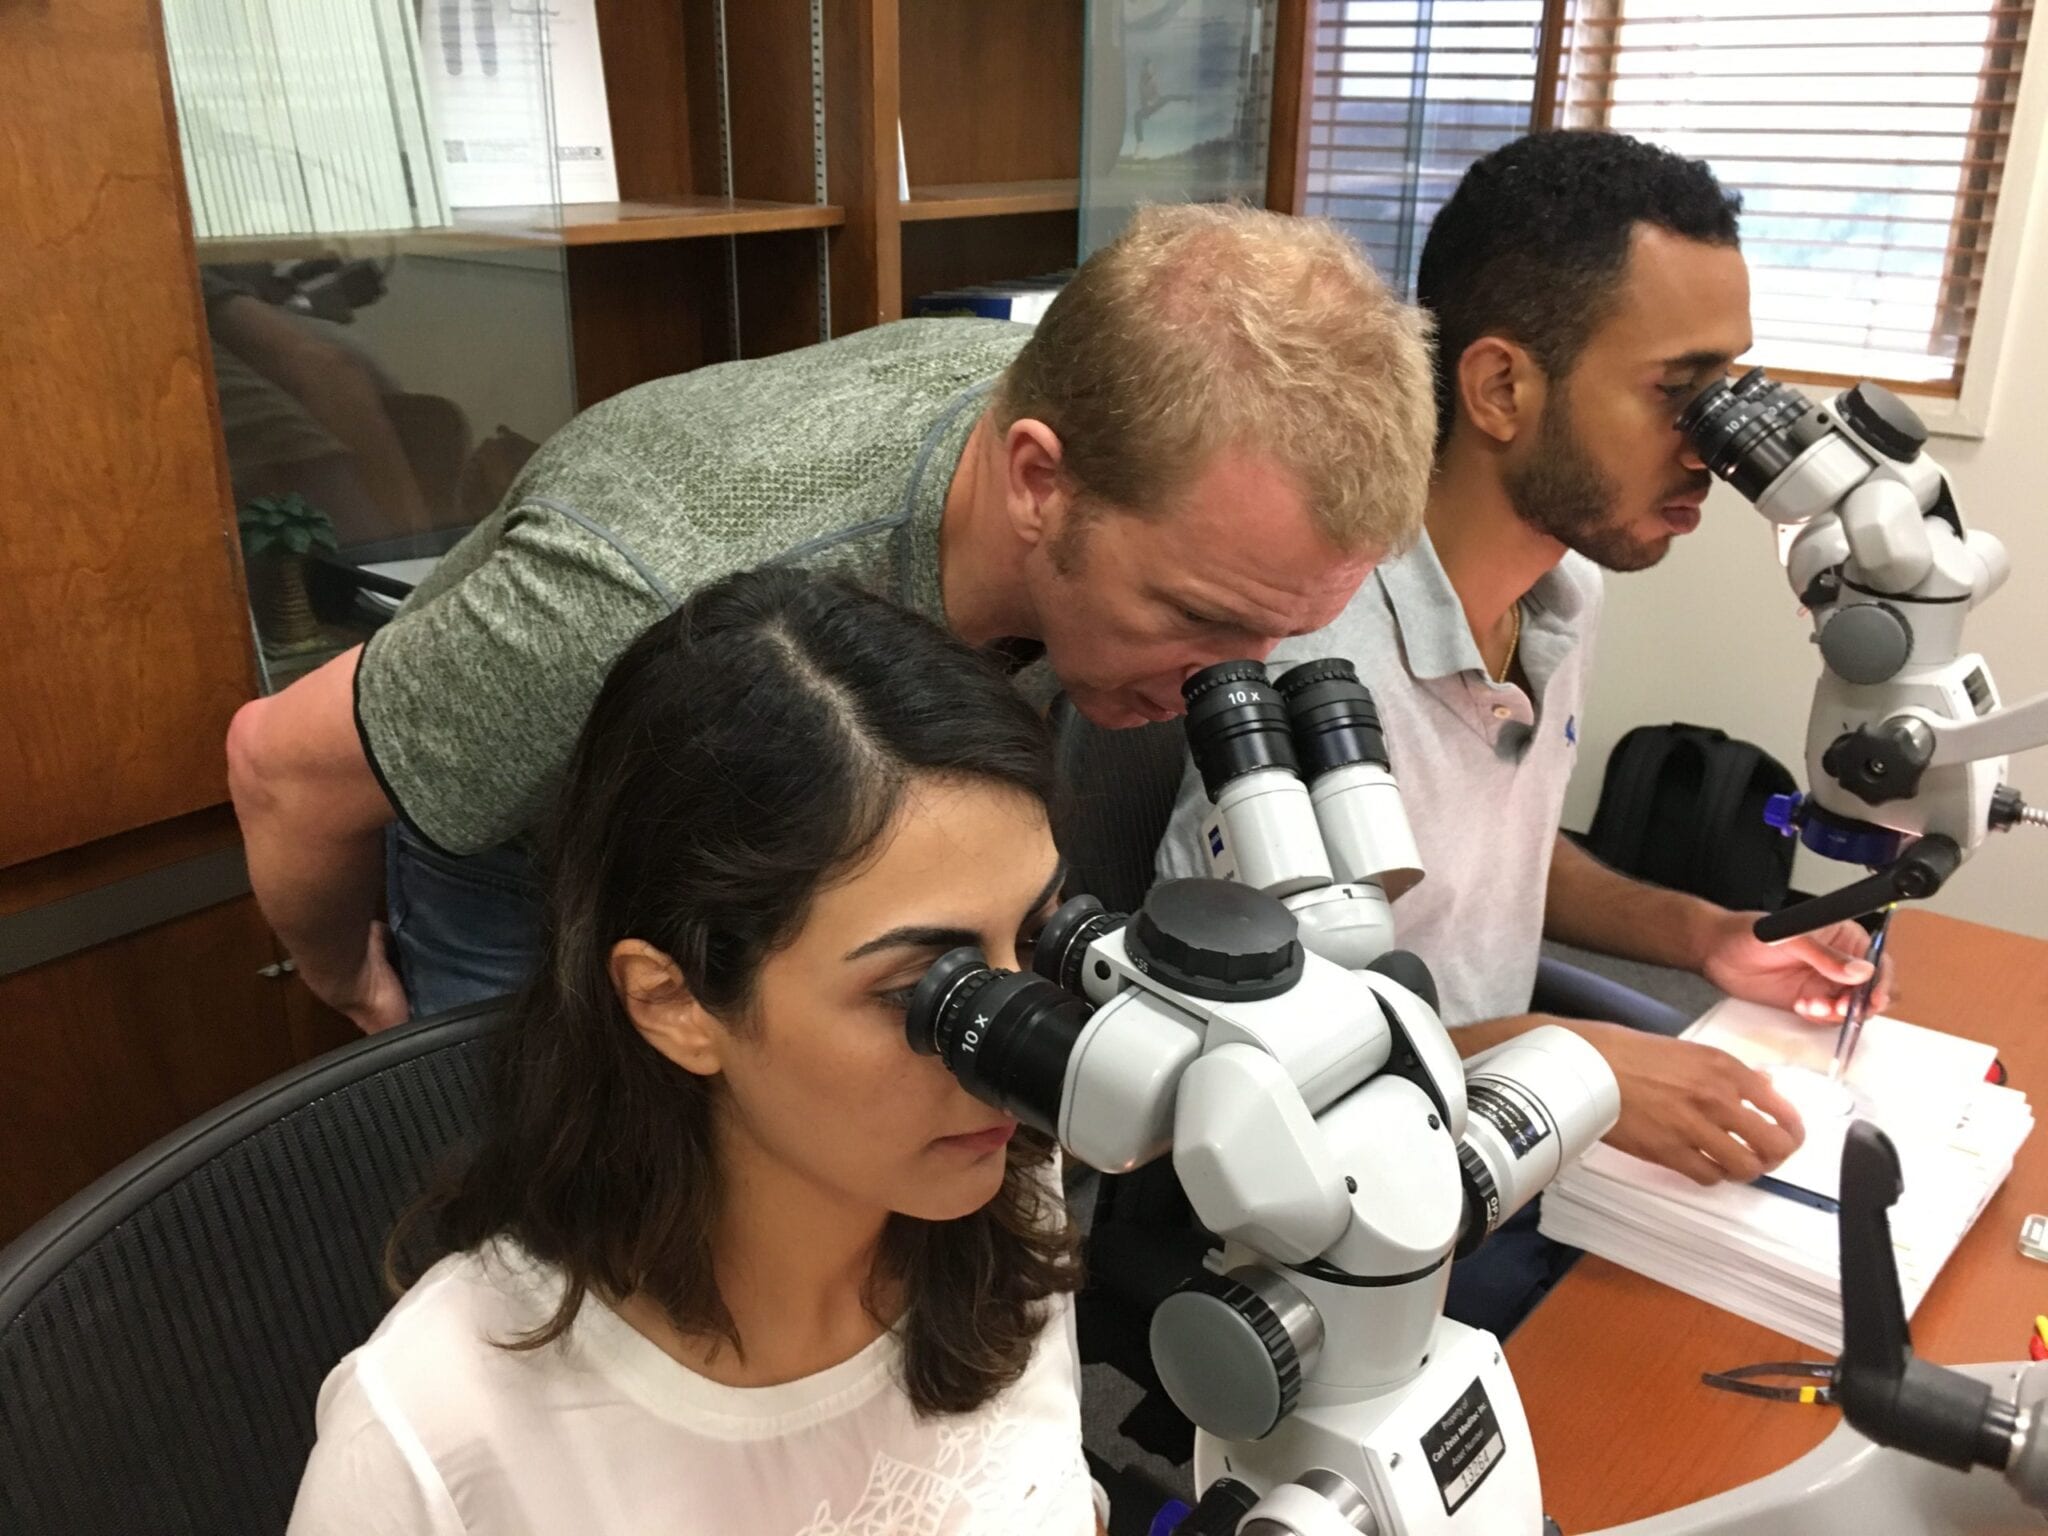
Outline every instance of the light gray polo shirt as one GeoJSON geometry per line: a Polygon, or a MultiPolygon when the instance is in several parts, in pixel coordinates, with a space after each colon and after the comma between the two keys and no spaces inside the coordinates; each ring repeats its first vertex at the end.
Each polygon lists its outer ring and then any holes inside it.
{"type": "MultiPolygon", "coordinates": [[[[1400,944],[1422,956],[1436,977],[1444,1023],[1454,1026],[1527,1011],[1538,964],[1548,872],[1566,789],[1575,762],[1601,596],[1601,574],[1590,561],[1571,553],[1523,598],[1520,660],[1534,693],[1489,678],[1454,590],[1426,536],[1411,553],[1380,565],[1336,621],[1317,634],[1283,643],[1267,665],[1275,674],[1294,661],[1338,655],[1350,659],[1377,702],[1392,765],[1425,869],[1425,878],[1397,901],[1394,911],[1400,944]]],[[[1191,766],[1156,862],[1161,879],[1209,873],[1199,831],[1210,806],[1191,766]]]]}

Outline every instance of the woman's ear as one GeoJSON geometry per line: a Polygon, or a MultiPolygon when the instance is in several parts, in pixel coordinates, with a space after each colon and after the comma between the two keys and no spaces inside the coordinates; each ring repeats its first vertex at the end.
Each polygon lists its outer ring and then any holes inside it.
{"type": "Polygon", "coordinates": [[[692,994],[678,965],[669,955],[640,939],[618,941],[610,953],[608,968],[614,991],[635,1027],[654,1049],[688,1072],[704,1077],[721,1072],[727,1035],[723,1026],[692,994]]]}

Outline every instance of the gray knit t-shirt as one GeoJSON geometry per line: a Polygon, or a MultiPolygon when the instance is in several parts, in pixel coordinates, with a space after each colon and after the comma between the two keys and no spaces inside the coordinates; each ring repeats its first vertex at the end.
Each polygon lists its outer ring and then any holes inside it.
{"type": "Polygon", "coordinates": [[[836,571],[933,618],[943,619],[938,564],[940,518],[958,460],[992,383],[1031,335],[1027,327],[992,320],[907,320],[780,356],[716,366],[640,386],[580,414],[542,447],[498,509],[459,543],[363,652],[356,683],[356,720],[369,761],[403,818],[428,840],[453,853],[477,853],[529,831],[540,818],[609,666],[634,638],[692,591],[733,572],[776,561],[836,571]]]}
{"type": "MultiPolygon", "coordinates": [[[[1527,1011],[1540,956],[1547,882],[1566,787],[1576,758],[1602,592],[1600,571],[1580,555],[1569,554],[1523,597],[1519,660],[1530,687],[1494,682],[1485,669],[1455,590],[1426,536],[1413,551],[1377,567],[1336,622],[1313,635],[1283,642],[1267,665],[1276,676],[1290,662],[1336,655],[1350,659],[1376,700],[1394,773],[1426,874],[1393,904],[1397,941],[1427,962],[1438,985],[1442,1021],[1453,1027],[1527,1011]]],[[[1200,827],[1211,808],[1198,778],[1190,768],[1157,859],[1161,879],[1209,873],[1200,827]]]]}

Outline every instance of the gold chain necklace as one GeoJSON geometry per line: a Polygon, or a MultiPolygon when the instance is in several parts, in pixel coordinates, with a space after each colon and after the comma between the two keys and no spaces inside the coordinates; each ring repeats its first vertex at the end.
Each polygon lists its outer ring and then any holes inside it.
{"type": "Polygon", "coordinates": [[[1520,611],[1519,600],[1511,607],[1512,621],[1511,639],[1500,672],[1493,680],[1498,683],[1505,683],[1512,672],[1518,649],[1522,628],[1522,619],[1520,611]]]}

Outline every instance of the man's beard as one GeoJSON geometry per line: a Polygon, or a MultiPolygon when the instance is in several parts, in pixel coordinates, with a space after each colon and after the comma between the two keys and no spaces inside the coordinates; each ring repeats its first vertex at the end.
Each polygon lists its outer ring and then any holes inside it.
{"type": "Polygon", "coordinates": [[[1561,388],[1551,391],[1540,422],[1537,442],[1529,461],[1503,478],[1513,510],[1527,523],[1608,571],[1629,572],[1653,567],[1669,551],[1671,536],[1646,541],[1632,534],[1616,520],[1615,509],[1620,496],[1583,449],[1576,436],[1561,388]]]}

